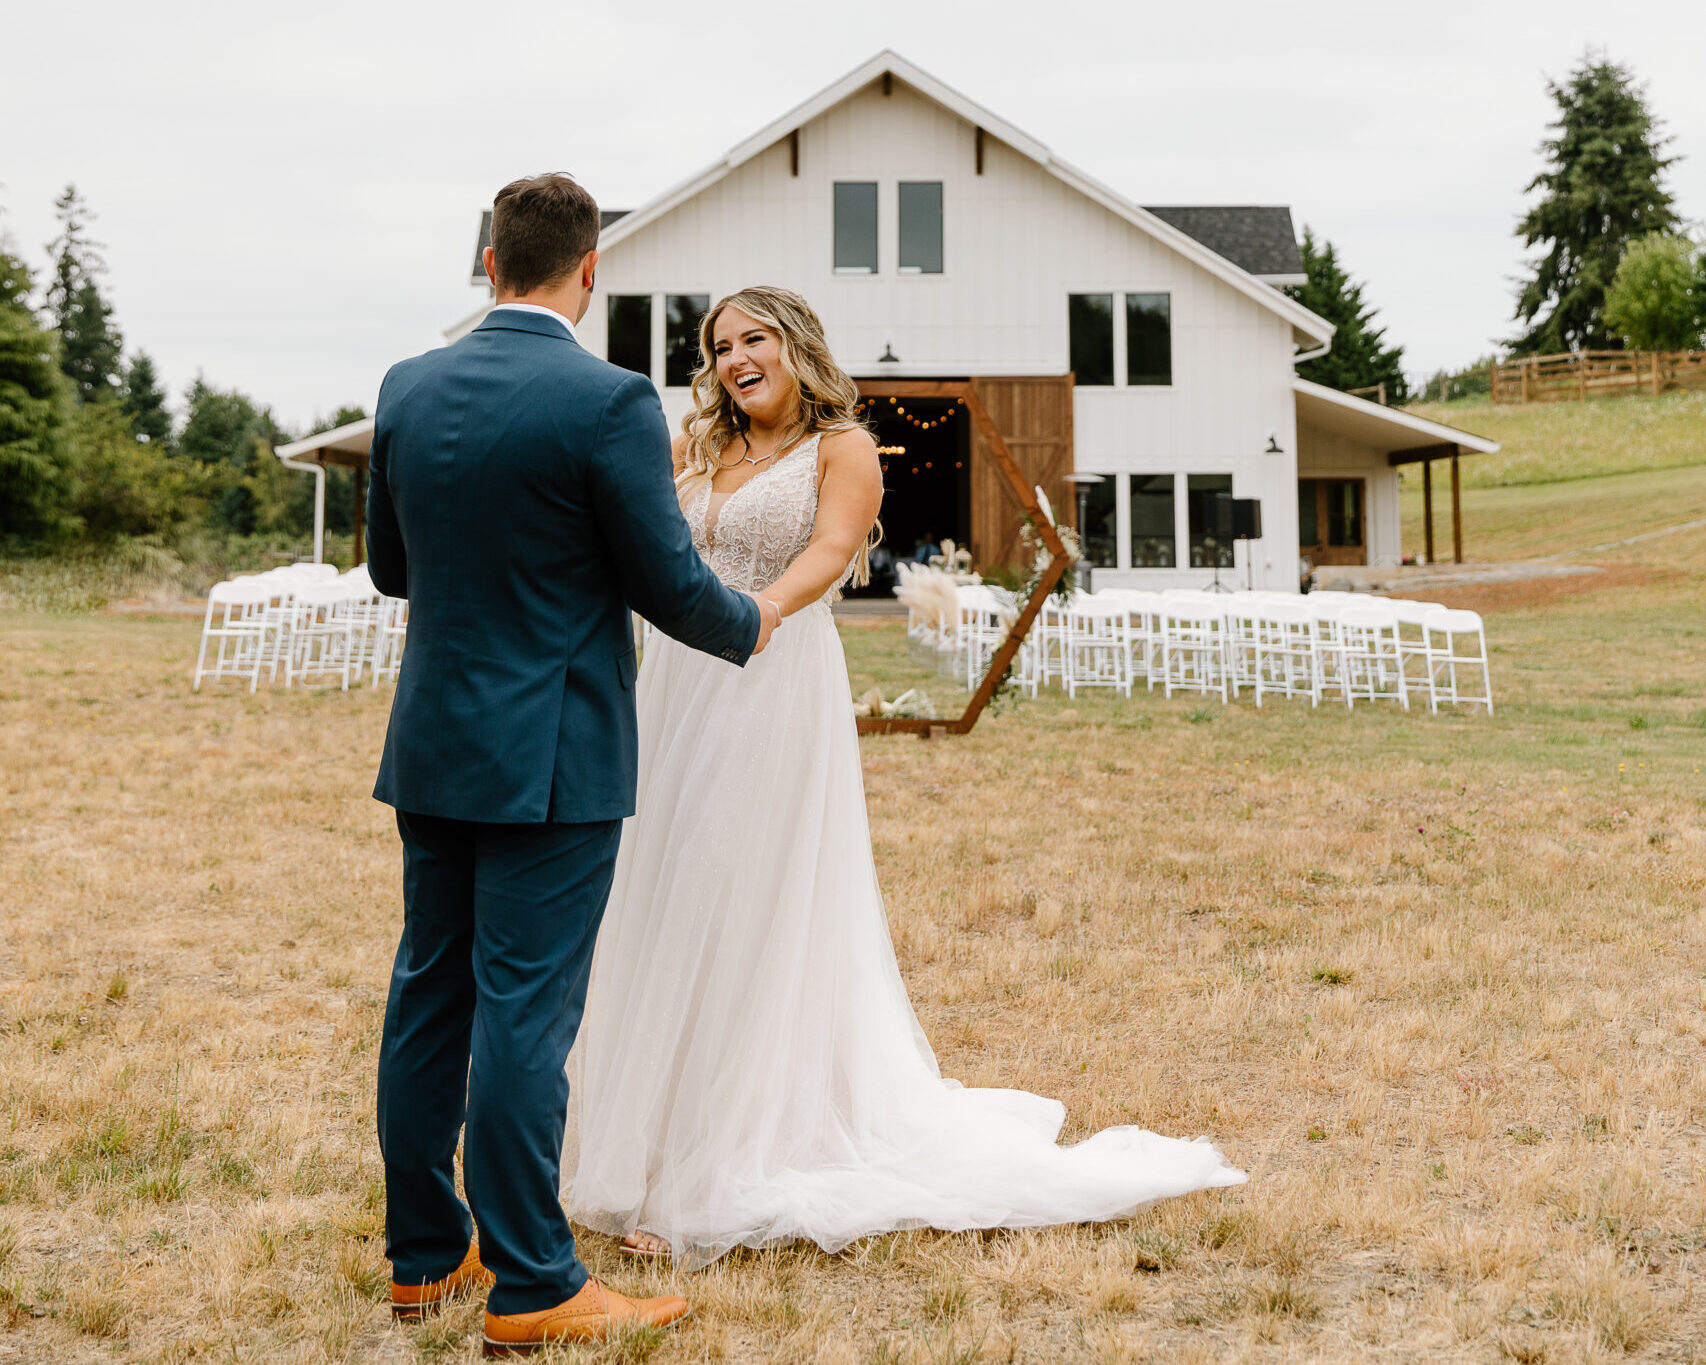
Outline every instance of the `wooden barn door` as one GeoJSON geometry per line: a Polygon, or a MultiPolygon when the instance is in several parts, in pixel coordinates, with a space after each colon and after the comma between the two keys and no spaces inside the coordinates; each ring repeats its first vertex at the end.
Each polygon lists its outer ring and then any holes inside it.
{"type": "MultiPolygon", "coordinates": [[[[1074,524],[1076,503],[1066,476],[1073,472],[1073,376],[973,378],[970,382],[976,395],[989,414],[1029,485],[1043,488],[1061,525],[1074,524]]],[[[1020,562],[1019,531],[1024,519],[989,448],[986,436],[973,425],[970,490],[971,550],[980,570],[1020,562]]],[[[1029,565],[1022,565],[1022,576],[1029,573],[1029,565]]]]}

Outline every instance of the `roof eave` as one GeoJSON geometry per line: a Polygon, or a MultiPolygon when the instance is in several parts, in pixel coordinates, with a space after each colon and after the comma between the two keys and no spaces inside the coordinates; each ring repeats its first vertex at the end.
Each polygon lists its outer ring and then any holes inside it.
{"type": "Polygon", "coordinates": [[[1428,436],[1441,444],[1454,444],[1475,453],[1496,453],[1502,448],[1499,442],[1411,413],[1404,409],[1385,406],[1299,377],[1293,377],[1293,391],[1365,417],[1375,417],[1424,436],[1428,436]]]}

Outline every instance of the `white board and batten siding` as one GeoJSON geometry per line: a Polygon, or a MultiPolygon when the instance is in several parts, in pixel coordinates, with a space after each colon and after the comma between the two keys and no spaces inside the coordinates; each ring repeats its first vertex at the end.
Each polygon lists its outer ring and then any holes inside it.
{"type": "MultiPolygon", "coordinates": [[[[1069,369],[1068,294],[1112,292],[1115,296],[1115,387],[1079,387],[1074,398],[1074,464],[1078,472],[1175,474],[1179,546],[1187,547],[1185,479],[1190,473],[1232,475],[1234,496],[1261,498],[1265,530],[1250,579],[1260,586],[1296,588],[1297,437],[1292,393],[1294,333],[1285,319],[991,135],[984,139],[984,174],[976,174],[976,126],[898,80],[886,96],[875,82],[799,126],[799,176],[791,174],[792,148],[784,138],[660,216],[617,238],[600,256],[599,294],[652,294],[654,375],[673,426],[687,410],[687,391],[661,385],[665,294],[722,295],[759,282],[799,291],[818,310],[837,358],[855,376],[1059,375],[1069,369]],[[1173,369],[1171,386],[1125,387],[1123,292],[1170,294],[1173,369]],[[898,274],[898,183],[939,180],[943,187],[943,271],[939,274],[898,274]],[[878,271],[874,274],[837,274],[833,269],[833,183],[878,182],[878,271]],[[1264,454],[1271,434],[1284,453],[1264,454]],[[877,363],[887,347],[900,363],[877,363]]],[[[1098,569],[1097,585],[1207,583],[1211,570],[1098,569]]],[[[604,354],[606,311],[597,300],[579,330],[588,348],[604,354]]],[[[1121,565],[1129,562],[1126,481],[1118,481],[1121,565]]],[[[1247,581],[1242,545],[1236,570],[1221,575],[1247,581]]]]}
{"type": "Polygon", "coordinates": [[[1386,451],[1350,436],[1302,423],[1299,432],[1298,478],[1305,479],[1361,479],[1365,483],[1367,562],[1370,566],[1391,567],[1401,563],[1400,472],[1389,464],[1386,451]]]}

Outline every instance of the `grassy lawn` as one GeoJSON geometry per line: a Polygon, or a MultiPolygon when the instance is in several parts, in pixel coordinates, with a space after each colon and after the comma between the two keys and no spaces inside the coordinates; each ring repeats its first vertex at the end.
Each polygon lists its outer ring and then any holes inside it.
{"type": "Polygon", "coordinates": [[[1469,457],[1462,463],[1464,487],[1475,488],[1535,484],[1706,464],[1706,393],[1698,392],[1531,405],[1495,405],[1485,398],[1413,405],[1410,411],[1501,442],[1499,453],[1469,457]]]}
{"type": "MultiPolygon", "coordinates": [[[[1640,575],[1544,604],[1489,613],[1498,708],[1494,717],[1137,699],[1019,702],[960,740],[862,742],[877,856],[902,969],[946,1073],[972,1084],[1022,1086],[1066,1101],[1071,1139],[1118,1122],[1212,1137],[1252,1175],[1244,1188],[1166,1203],[1125,1224],[986,1236],[909,1233],[864,1242],[833,1258],[795,1248],[730,1258],[698,1276],[620,1265],[608,1240],[588,1235],[585,1254],[622,1289],[678,1286],[698,1307],[680,1331],[560,1356],[583,1361],[1026,1361],[1693,1358],[1706,1331],[1696,1276],[1706,1263],[1706,613],[1706,535],[1696,530],[1603,557],[1640,575]]],[[[0,1001],[0,1361],[467,1361],[478,1353],[476,1304],[418,1329],[389,1322],[371,1086],[386,978],[399,920],[397,840],[387,811],[368,800],[389,693],[188,692],[195,623],[16,613],[0,616],[0,1001]]],[[[947,711],[960,696],[911,662],[897,625],[845,629],[856,687],[924,685],[947,711]]]]}

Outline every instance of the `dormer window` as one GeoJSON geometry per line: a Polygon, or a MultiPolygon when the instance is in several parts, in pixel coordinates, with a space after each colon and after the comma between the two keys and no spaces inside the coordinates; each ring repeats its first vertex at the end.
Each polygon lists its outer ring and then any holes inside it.
{"type": "Polygon", "coordinates": [[[876,182],[837,182],[834,186],[834,271],[839,274],[874,274],[878,267],[878,214],[876,182]]]}

